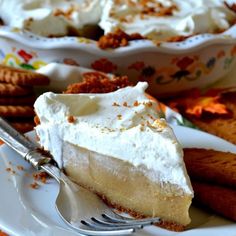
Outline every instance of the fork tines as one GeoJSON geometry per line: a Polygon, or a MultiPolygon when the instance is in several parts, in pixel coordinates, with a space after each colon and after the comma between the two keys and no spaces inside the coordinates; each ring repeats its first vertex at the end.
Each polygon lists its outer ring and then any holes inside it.
{"type": "Polygon", "coordinates": [[[160,222],[160,218],[137,219],[134,219],[122,217],[117,215],[118,216],[111,216],[107,214],[103,214],[102,213],[101,218],[102,219],[93,217],[89,220],[82,220],[81,223],[86,227],[81,230],[83,230],[85,235],[116,235],[125,235],[133,233],[138,229],[141,229],[146,226],[156,223],[160,222]]]}

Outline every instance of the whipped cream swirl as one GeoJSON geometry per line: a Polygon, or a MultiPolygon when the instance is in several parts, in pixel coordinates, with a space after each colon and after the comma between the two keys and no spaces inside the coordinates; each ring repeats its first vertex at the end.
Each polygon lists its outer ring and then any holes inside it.
{"type": "Polygon", "coordinates": [[[100,0],[92,0],[94,1],[86,0],[0,0],[0,17],[6,25],[19,28],[28,30],[36,34],[43,36],[63,36],[68,35],[72,30],[79,35],[83,33],[79,31],[86,25],[96,24],[99,20],[102,13],[101,11],[100,0]]]}
{"type": "Polygon", "coordinates": [[[232,21],[236,20],[236,13],[230,10],[226,5],[223,0],[150,0],[146,1],[132,0],[107,0],[104,7],[102,16],[99,25],[104,29],[105,33],[111,32],[118,28],[119,28],[129,34],[137,32],[151,39],[164,40],[174,36],[187,36],[202,33],[212,33],[224,30],[231,26],[232,21]]]}

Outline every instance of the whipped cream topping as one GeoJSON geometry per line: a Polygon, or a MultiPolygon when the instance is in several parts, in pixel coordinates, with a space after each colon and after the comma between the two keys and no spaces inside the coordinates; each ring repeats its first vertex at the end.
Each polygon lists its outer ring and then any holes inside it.
{"type": "MultiPolygon", "coordinates": [[[[81,29],[85,25],[96,24],[99,20],[101,15],[101,11],[100,0],[92,0],[94,1],[86,0],[0,0],[0,16],[6,25],[19,28],[28,30],[36,34],[43,36],[63,36],[68,34],[70,30],[77,30],[81,29]]],[[[78,31],[78,34],[82,33],[78,31]]]]}
{"type": "MultiPolygon", "coordinates": [[[[180,35],[187,36],[200,33],[210,33],[227,29],[236,18],[236,14],[227,7],[224,0],[149,0],[145,1],[135,0],[9,0],[0,0],[0,16],[6,25],[26,29],[34,33],[44,36],[60,36],[67,35],[71,29],[77,30],[78,35],[83,34],[83,27],[87,25],[98,25],[107,33],[112,32],[119,28],[128,33],[139,33],[152,39],[163,40],[171,37],[180,35]]],[[[228,0],[229,4],[232,4],[232,0],[228,0]]]]}
{"type": "Polygon", "coordinates": [[[68,142],[72,144],[98,153],[125,161],[137,167],[148,177],[154,181],[157,180],[164,182],[169,182],[178,186],[186,192],[192,194],[191,185],[188,178],[183,160],[183,151],[173,132],[164,119],[160,119],[159,115],[156,110],[157,104],[153,101],[149,100],[145,95],[145,90],[148,84],[139,82],[135,87],[127,87],[111,93],[101,94],[57,94],[49,92],[42,95],[35,101],[35,110],[40,120],[40,124],[36,128],[36,132],[40,138],[40,142],[43,147],[52,152],[52,154],[61,167],[66,164],[63,159],[61,147],[63,142],[68,142]],[[69,122],[73,116],[72,122],[69,122]]]}
{"type": "Polygon", "coordinates": [[[226,6],[223,0],[150,0],[146,1],[132,0],[107,0],[103,12],[99,25],[104,29],[105,33],[111,32],[118,28],[119,28],[129,34],[137,32],[151,39],[165,40],[171,37],[180,35],[187,36],[194,34],[205,33],[211,33],[229,28],[233,19],[236,19],[236,14],[226,6]]]}

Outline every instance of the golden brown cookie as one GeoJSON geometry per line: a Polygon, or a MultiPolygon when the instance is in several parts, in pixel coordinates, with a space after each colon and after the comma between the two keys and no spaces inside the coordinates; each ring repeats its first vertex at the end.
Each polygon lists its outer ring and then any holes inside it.
{"type": "Polygon", "coordinates": [[[192,148],[184,149],[184,159],[187,170],[191,179],[199,180],[197,181],[212,183],[226,186],[230,186],[236,188],[236,154],[223,152],[219,151],[202,149],[192,148]]]}
{"type": "Polygon", "coordinates": [[[5,117],[32,117],[32,121],[33,119],[34,114],[35,116],[34,110],[32,106],[23,106],[17,105],[19,106],[4,105],[0,105],[0,116],[5,117]]]}
{"type": "Polygon", "coordinates": [[[30,131],[34,129],[34,125],[33,121],[29,122],[31,121],[21,121],[17,122],[10,122],[11,125],[17,130],[22,133],[25,133],[30,131]]]}
{"type": "Polygon", "coordinates": [[[191,119],[189,119],[189,120],[202,130],[204,131],[220,137],[232,143],[236,144],[236,119],[232,118],[228,119],[224,118],[218,118],[206,120],[202,120],[193,118],[191,119]]]}
{"type": "Polygon", "coordinates": [[[236,221],[236,192],[235,188],[230,188],[214,185],[192,181],[192,184],[194,192],[194,202],[195,202],[202,205],[203,207],[207,207],[211,209],[217,213],[225,217],[234,221],[236,221]]]}
{"type": "Polygon", "coordinates": [[[20,96],[16,97],[0,96],[0,105],[33,105],[35,101],[36,97],[33,95],[29,95],[27,96],[20,96]]]}
{"type": "Polygon", "coordinates": [[[50,81],[48,77],[42,74],[27,70],[21,69],[3,65],[0,65],[0,81],[2,82],[9,83],[17,85],[31,86],[44,85],[48,85],[50,81]]]}
{"type": "Polygon", "coordinates": [[[4,83],[0,83],[0,96],[11,96],[9,97],[16,96],[23,96],[28,95],[33,93],[33,88],[31,87],[22,86],[10,84],[4,83]]]}

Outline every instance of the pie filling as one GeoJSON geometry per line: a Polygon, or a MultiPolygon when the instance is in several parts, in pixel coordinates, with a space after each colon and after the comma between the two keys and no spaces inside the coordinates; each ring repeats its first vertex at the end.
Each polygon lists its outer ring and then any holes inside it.
{"type": "Polygon", "coordinates": [[[193,195],[184,193],[184,190],[170,183],[152,181],[142,173],[145,167],[141,166],[138,169],[127,162],[84,149],[69,143],[65,143],[63,146],[64,168],[67,175],[77,183],[90,189],[106,199],[108,203],[114,206],[128,211],[134,214],[149,217],[159,217],[163,220],[185,226],[190,223],[190,220],[188,212],[193,195]]]}

